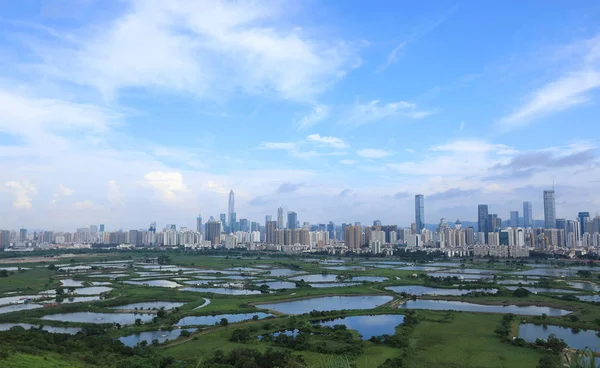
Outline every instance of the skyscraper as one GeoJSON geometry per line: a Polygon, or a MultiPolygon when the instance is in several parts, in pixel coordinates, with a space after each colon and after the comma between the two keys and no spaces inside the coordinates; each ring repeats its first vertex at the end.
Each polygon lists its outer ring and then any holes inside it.
{"type": "Polygon", "coordinates": [[[531,228],[533,227],[532,208],[532,203],[530,202],[523,202],[523,214],[524,222],[523,227],[527,228],[531,228]]]}
{"type": "Polygon", "coordinates": [[[555,190],[545,190],[543,193],[544,213],[545,229],[551,229],[556,228],[556,221],[555,198],[555,190]]]}
{"type": "Polygon", "coordinates": [[[487,237],[488,229],[488,223],[487,225],[488,217],[488,205],[478,205],[478,232],[482,232],[486,234],[486,238],[487,237]]]}
{"type": "Polygon", "coordinates": [[[578,215],[580,231],[580,236],[584,236],[583,235],[586,231],[586,223],[590,220],[590,216],[589,212],[579,212],[578,215]]]}
{"type": "Polygon", "coordinates": [[[26,241],[27,239],[27,229],[22,228],[21,230],[20,228],[20,235],[19,240],[22,241],[26,241]]]}
{"type": "Polygon", "coordinates": [[[202,217],[200,213],[197,218],[197,225],[196,230],[198,233],[202,232],[202,217]]]}
{"type": "Polygon", "coordinates": [[[346,226],[344,230],[344,241],[346,246],[350,250],[356,250],[360,248],[362,239],[362,230],[360,226],[346,226]]]}
{"type": "Polygon", "coordinates": [[[519,212],[517,211],[511,211],[510,214],[510,226],[514,228],[519,227],[519,212]]]}
{"type": "Polygon", "coordinates": [[[266,225],[265,236],[265,240],[267,244],[274,244],[276,243],[275,234],[278,225],[276,221],[267,221],[266,225]]]}
{"type": "Polygon", "coordinates": [[[235,198],[233,190],[230,190],[229,196],[228,209],[228,216],[227,218],[228,224],[231,228],[232,227],[232,223],[236,220],[232,221],[232,214],[235,213],[235,198]]]}
{"type": "Polygon", "coordinates": [[[281,207],[279,207],[277,213],[277,228],[279,229],[283,229],[285,226],[283,215],[283,208],[281,207]]]}
{"type": "Polygon", "coordinates": [[[424,228],[425,225],[424,220],[424,196],[421,194],[419,194],[415,196],[415,212],[416,228],[416,232],[417,234],[421,234],[421,232],[424,228]]]}
{"type": "Polygon", "coordinates": [[[288,220],[287,227],[289,229],[296,229],[297,227],[297,215],[295,212],[291,211],[289,211],[287,215],[288,220]]]}
{"type": "Polygon", "coordinates": [[[272,215],[266,215],[265,218],[265,227],[267,223],[271,221],[272,221],[272,215]]]}

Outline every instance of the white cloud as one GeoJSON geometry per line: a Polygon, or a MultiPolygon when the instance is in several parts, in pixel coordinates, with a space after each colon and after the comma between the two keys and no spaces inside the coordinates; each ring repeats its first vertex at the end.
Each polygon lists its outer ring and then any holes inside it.
{"type": "Polygon", "coordinates": [[[391,155],[392,154],[388,151],[380,149],[361,149],[356,152],[359,156],[367,158],[381,158],[386,157],[391,155]]]}
{"type": "Polygon", "coordinates": [[[398,61],[399,54],[404,50],[408,43],[409,42],[403,41],[398,44],[388,55],[386,62],[378,67],[377,70],[378,72],[382,72],[384,71],[390,66],[394,64],[398,61]]]}
{"type": "Polygon", "coordinates": [[[294,150],[297,148],[297,144],[293,142],[262,142],[259,147],[259,148],[263,149],[282,150],[294,150]]]}
{"type": "Polygon", "coordinates": [[[492,144],[479,140],[457,140],[441,145],[434,146],[429,149],[432,151],[447,152],[472,153],[495,152],[499,154],[513,154],[518,152],[511,147],[501,144],[492,144]]]}
{"type": "Polygon", "coordinates": [[[360,125],[389,118],[394,117],[401,117],[415,119],[419,119],[434,113],[431,111],[424,111],[418,110],[416,105],[417,104],[405,101],[401,101],[381,104],[379,100],[374,100],[365,104],[357,102],[353,105],[345,115],[343,122],[344,123],[355,125],[360,125]]]}
{"type": "Polygon", "coordinates": [[[463,131],[465,127],[466,123],[465,122],[461,122],[459,126],[459,131],[463,131]]]}
{"type": "Polygon", "coordinates": [[[70,196],[74,193],[73,189],[71,189],[60,183],[57,194],[61,196],[70,196]]]}
{"type": "Polygon", "coordinates": [[[33,198],[38,192],[36,187],[32,184],[26,181],[9,181],[5,183],[5,189],[9,192],[14,196],[13,207],[18,208],[31,208],[32,204],[31,202],[33,198]]]}
{"type": "Polygon", "coordinates": [[[328,117],[330,113],[330,108],[326,105],[321,104],[314,107],[310,114],[306,115],[300,120],[298,124],[300,129],[306,129],[312,127],[318,123],[322,121],[328,117]]]}
{"type": "Polygon", "coordinates": [[[326,89],[360,64],[354,47],[345,41],[314,36],[286,19],[293,12],[282,3],[269,1],[262,3],[251,1],[162,1],[140,0],[134,2],[123,14],[113,21],[78,31],[78,40],[49,47],[42,42],[34,48],[45,59],[40,69],[47,75],[54,75],[82,85],[93,86],[109,97],[119,90],[132,87],[147,87],[190,92],[197,95],[209,97],[219,91],[226,92],[241,90],[253,94],[275,94],[285,99],[306,100],[326,89]]]}
{"type": "Polygon", "coordinates": [[[307,135],[306,140],[310,142],[318,143],[340,149],[347,148],[348,144],[339,138],[331,136],[321,136],[318,134],[312,134],[308,136],[307,135]]]}
{"type": "Polygon", "coordinates": [[[344,160],[340,160],[340,163],[346,165],[352,165],[357,163],[357,161],[356,160],[346,159],[344,160]]]}
{"type": "Polygon", "coordinates": [[[161,199],[165,201],[171,201],[177,199],[177,194],[180,193],[187,192],[188,188],[184,183],[182,174],[179,172],[167,172],[156,171],[147,173],[144,177],[148,185],[153,188],[161,199]]]}
{"type": "Polygon", "coordinates": [[[108,185],[107,200],[112,204],[116,206],[124,206],[124,196],[121,190],[121,188],[119,184],[114,180],[109,180],[107,184],[108,185]]]}
{"type": "Polygon", "coordinates": [[[415,149],[405,148],[405,151],[409,153],[414,153],[417,151],[413,150],[415,149]]]}
{"type": "Polygon", "coordinates": [[[83,200],[85,201],[74,202],[72,205],[73,208],[78,209],[91,209],[96,208],[96,204],[90,200],[83,200]]]}
{"type": "Polygon", "coordinates": [[[590,101],[589,93],[600,87],[600,35],[591,39],[567,45],[563,50],[563,58],[567,59],[570,64],[562,74],[552,81],[533,91],[527,101],[512,113],[501,120],[503,127],[510,129],[525,125],[542,116],[565,110],[590,101]]]}

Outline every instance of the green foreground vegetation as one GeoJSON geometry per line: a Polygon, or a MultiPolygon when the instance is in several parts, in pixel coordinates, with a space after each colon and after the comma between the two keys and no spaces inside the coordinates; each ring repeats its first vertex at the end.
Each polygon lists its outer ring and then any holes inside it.
{"type": "MultiPolygon", "coordinates": [[[[0,323],[22,323],[59,327],[76,327],[82,329],[76,336],[16,328],[0,333],[0,367],[303,367],[555,367],[568,361],[575,368],[589,363],[589,359],[577,362],[577,355],[554,350],[546,345],[521,342],[517,335],[519,323],[544,324],[595,330],[600,329],[600,307],[597,303],[580,301],[576,296],[595,294],[591,289],[576,289],[566,282],[574,281],[597,285],[599,268],[591,267],[570,277],[516,278],[510,273],[531,270],[531,266],[522,262],[509,262],[460,260],[452,267],[438,267],[446,272],[467,269],[494,271],[496,276],[490,280],[468,282],[455,277],[443,279],[428,277],[425,271],[398,269],[400,265],[390,264],[386,267],[373,267],[382,259],[345,258],[346,269],[331,269],[336,263],[322,264],[324,257],[306,256],[254,255],[244,258],[223,252],[212,254],[181,252],[140,252],[84,253],[15,264],[8,258],[0,259],[0,267],[22,267],[0,278],[0,298],[23,295],[35,295],[43,291],[60,291],[58,297],[71,298],[79,287],[61,286],[60,279],[72,279],[83,282],[82,288],[97,282],[107,283],[111,290],[101,295],[101,300],[67,303],[49,304],[57,296],[51,295],[31,303],[48,304],[44,308],[0,313],[0,323]],[[166,342],[150,341],[126,348],[117,338],[138,333],[178,329],[175,325],[182,317],[267,312],[255,306],[259,304],[337,295],[387,295],[391,301],[372,309],[306,313],[294,316],[277,313],[270,318],[232,323],[223,320],[215,326],[195,326],[197,330],[166,342]],[[462,301],[480,304],[545,306],[572,311],[563,317],[539,316],[517,316],[507,321],[502,314],[397,309],[398,305],[416,297],[407,293],[396,293],[385,288],[404,285],[456,289],[497,288],[499,292],[474,292],[458,296],[426,296],[418,298],[462,301]],[[41,319],[44,315],[77,312],[113,313],[120,312],[109,307],[148,301],[180,302],[185,304],[173,309],[146,311],[153,314],[149,322],[136,321],[132,325],[67,322],[41,319]],[[311,322],[325,318],[378,314],[404,314],[406,322],[395,327],[395,333],[362,340],[357,331],[340,326],[322,327],[311,322]],[[296,275],[319,275],[341,282],[351,282],[354,277],[371,276],[386,278],[379,282],[356,282],[352,286],[311,287],[310,282],[289,279],[296,275]],[[182,291],[183,287],[213,287],[223,283],[239,283],[247,290],[256,290],[254,295],[235,295],[182,291]],[[566,290],[574,293],[544,292],[533,294],[524,289],[510,290],[496,280],[535,281],[531,286],[566,290]],[[297,282],[296,288],[272,290],[261,285],[274,281],[297,282]],[[145,286],[151,280],[169,280],[182,286],[174,288],[145,286]],[[79,271],[65,271],[54,265],[89,265],[90,269],[79,271]],[[130,261],[117,269],[109,268],[112,261],[130,261]],[[274,269],[284,269],[295,274],[271,275],[274,269]],[[294,331],[294,336],[277,333],[294,331]],[[127,281],[142,281],[134,286],[127,281]],[[185,281],[203,285],[185,285],[185,281]],[[175,264],[183,269],[169,269],[175,264]]],[[[394,258],[393,261],[422,264],[416,259],[394,258]]],[[[551,270],[572,265],[547,264],[551,270]]]]}

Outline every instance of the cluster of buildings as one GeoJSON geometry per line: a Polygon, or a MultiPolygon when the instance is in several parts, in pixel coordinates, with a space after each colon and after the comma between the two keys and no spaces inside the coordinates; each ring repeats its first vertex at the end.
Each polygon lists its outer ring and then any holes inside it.
{"type": "Polygon", "coordinates": [[[359,252],[370,252],[376,254],[391,254],[396,247],[403,246],[410,250],[441,251],[450,256],[469,256],[526,257],[531,250],[546,252],[567,251],[592,251],[600,249],[600,216],[592,218],[588,212],[580,212],[575,220],[556,218],[554,190],[546,190],[543,195],[544,205],[544,221],[537,226],[533,218],[532,202],[524,202],[522,218],[518,211],[511,211],[509,219],[505,220],[490,212],[487,204],[478,205],[477,222],[465,227],[460,220],[450,223],[443,217],[437,226],[425,226],[425,198],[422,194],[415,195],[415,222],[406,228],[400,228],[396,225],[383,225],[378,219],[370,226],[363,226],[360,222],[336,224],[332,222],[316,224],[300,223],[296,212],[290,211],[284,214],[283,207],[278,207],[276,220],[270,215],[265,216],[264,223],[254,222],[244,218],[238,219],[235,210],[235,195],[232,190],[229,195],[228,212],[220,215],[219,220],[212,217],[204,223],[201,214],[197,217],[195,230],[169,223],[159,231],[153,222],[147,229],[106,231],[103,224],[78,229],[74,232],[29,231],[23,228],[18,231],[0,230],[0,249],[11,250],[26,250],[41,248],[87,246],[91,244],[124,247],[153,246],[182,246],[194,248],[223,247],[227,249],[242,247],[252,250],[266,250],[294,252],[326,251],[332,253],[359,252]]]}

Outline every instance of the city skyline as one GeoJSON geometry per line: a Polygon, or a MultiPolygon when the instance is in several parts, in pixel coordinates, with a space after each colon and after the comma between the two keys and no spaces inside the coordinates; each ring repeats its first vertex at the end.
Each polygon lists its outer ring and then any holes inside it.
{"type": "Polygon", "coordinates": [[[68,0],[59,3],[34,1],[29,7],[10,0],[1,4],[0,45],[3,51],[0,92],[0,216],[4,227],[28,226],[63,229],[79,224],[106,223],[132,228],[154,221],[195,226],[193,220],[201,208],[205,216],[226,213],[229,189],[234,187],[237,218],[262,219],[280,206],[297,213],[302,222],[345,221],[411,224],[414,220],[414,195],[423,194],[427,201],[426,220],[432,224],[442,217],[475,220],[477,205],[483,203],[505,220],[527,200],[533,203],[533,218],[542,218],[544,206],[540,193],[556,182],[555,213],[562,217],[584,211],[594,214],[600,210],[600,198],[596,195],[600,169],[596,131],[600,82],[600,25],[595,20],[598,7],[594,2],[462,3],[349,2],[216,2],[211,7],[198,2],[122,1],[108,3],[68,0]]]}

